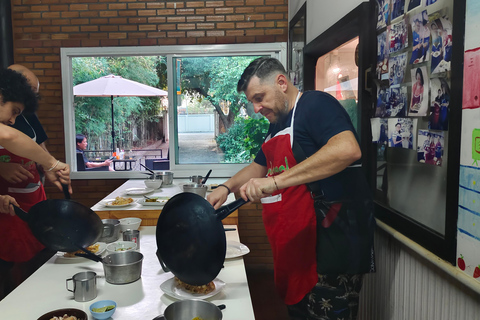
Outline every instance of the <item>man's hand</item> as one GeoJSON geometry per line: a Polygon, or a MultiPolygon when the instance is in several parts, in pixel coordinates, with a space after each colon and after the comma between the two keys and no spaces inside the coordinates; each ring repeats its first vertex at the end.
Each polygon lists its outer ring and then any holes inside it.
{"type": "Polygon", "coordinates": [[[103,164],[105,166],[110,166],[110,165],[112,162],[112,160],[108,159],[104,161],[103,164]]]}
{"type": "Polygon", "coordinates": [[[277,190],[273,177],[267,177],[263,178],[252,178],[240,188],[240,193],[241,197],[245,200],[249,200],[252,202],[271,195],[271,194],[277,190]]]}
{"type": "Polygon", "coordinates": [[[210,193],[207,197],[207,201],[213,206],[215,210],[219,208],[227,199],[228,195],[229,194],[227,189],[221,186],[219,186],[210,193]]]}
{"type": "Polygon", "coordinates": [[[34,177],[32,173],[31,173],[20,164],[16,163],[0,163],[0,175],[3,179],[12,184],[14,184],[19,183],[28,179],[33,179],[34,177]]]}
{"type": "Polygon", "coordinates": [[[12,205],[12,204],[18,207],[19,207],[19,205],[13,197],[6,195],[0,195],[0,213],[9,214],[13,216],[14,215],[15,215],[14,209],[12,205]]]}

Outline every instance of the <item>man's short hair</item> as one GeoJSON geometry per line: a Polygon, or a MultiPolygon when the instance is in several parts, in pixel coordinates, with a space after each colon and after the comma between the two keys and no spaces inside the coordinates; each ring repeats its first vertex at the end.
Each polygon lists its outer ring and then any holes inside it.
{"type": "Polygon", "coordinates": [[[85,135],[81,134],[76,134],[76,143],[82,143],[83,141],[86,137],[85,135]]]}
{"type": "Polygon", "coordinates": [[[0,94],[2,98],[3,103],[10,102],[14,102],[23,104],[24,108],[23,113],[29,114],[33,113],[37,110],[38,106],[38,99],[36,93],[35,93],[25,77],[21,74],[12,70],[4,68],[0,68],[0,94]]]}
{"type": "Polygon", "coordinates": [[[288,76],[285,69],[279,60],[269,57],[261,57],[252,61],[247,67],[244,71],[237,85],[237,92],[245,92],[252,77],[257,76],[261,81],[265,80],[274,74],[284,74],[288,79],[288,76]]]}

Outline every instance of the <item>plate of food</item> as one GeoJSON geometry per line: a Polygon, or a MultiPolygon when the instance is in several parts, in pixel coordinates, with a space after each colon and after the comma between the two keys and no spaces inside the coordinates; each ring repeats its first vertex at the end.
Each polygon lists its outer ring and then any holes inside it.
{"type": "Polygon", "coordinates": [[[107,207],[123,207],[128,206],[134,203],[135,202],[134,199],[130,198],[122,197],[117,197],[114,199],[108,199],[103,201],[103,205],[107,207]]]}
{"type": "Polygon", "coordinates": [[[207,285],[199,286],[195,286],[187,284],[183,282],[176,277],[174,277],[167,280],[160,285],[161,290],[167,295],[173,298],[181,300],[190,299],[206,299],[210,297],[214,296],[220,292],[226,284],[221,280],[216,278],[207,285]]]}
{"type": "Polygon", "coordinates": [[[240,257],[249,253],[250,252],[249,248],[245,245],[239,242],[233,241],[227,241],[226,257],[224,258],[228,259],[240,257]]]}
{"type": "MultiPolygon", "coordinates": [[[[101,255],[106,249],[106,243],[102,242],[98,242],[94,244],[87,247],[86,249],[97,255],[101,255]]],[[[75,255],[77,253],[83,254],[85,253],[81,250],[78,250],[74,252],[57,252],[56,255],[57,257],[65,259],[80,259],[83,258],[75,255]]]]}
{"type": "Polygon", "coordinates": [[[166,203],[170,198],[168,197],[150,197],[147,199],[143,199],[139,200],[139,202],[141,205],[148,206],[164,206],[166,203]]]}
{"type": "Polygon", "coordinates": [[[125,190],[124,189],[124,194],[129,195],[142,195],[147,194],[155,190],[151,188],[129,188],[125,190]]]}

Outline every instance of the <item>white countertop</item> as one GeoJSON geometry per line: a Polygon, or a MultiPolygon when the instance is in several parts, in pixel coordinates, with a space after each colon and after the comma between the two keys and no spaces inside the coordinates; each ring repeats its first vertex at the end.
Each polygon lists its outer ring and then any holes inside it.
{"type": "MultiPolygon", "coordinates": [[[[124,190],[132,188],[145,188],[144,179],[130,179],[123,184],[92,207],[90,208],[96,212],[100,211],[121,210],[152,210],[161,209],[163,206],[144,206],[137,202],[125,207],[107,207],[102,204],[106,199],[114,199],[118,196],[127,197],[131,197],[136,201],[144,199],[143,195],[126,195],[124,190]]],[[[172,197],[177,194],[183,192],[181,186],[185,184],[190,183],[188,179],[174,179],[172,185],[162,186],[158,189],[156,189],[145,195],[149,197],[172,197]]],[[[212,178],[207,180],[208,184],[219,184],[224,183],[225,179],[212,178]]],[[[228,197],[225,204],[235,201],[235,197],[232,192],[228,197]]]]}
{"type": "MultiPolygon", "coordinates": [[[[61,257],[54,256],[17,288],[0,302],[0,319],[26,319],[33,320],[52,310],[66,308],[75,308],[83,310],[88,314],[89,319],[93,319],[89,311],[89,306],[96,301],[108,299],[116,301],[118,308],[111,319],[117,320],[152,319],[163,312],[167,306],[176,300],[164,294],[160,287],[163,282],[174,276],[170,272],[166,273],[162,270],[155,254],[156,248],[155,227],[140,227],[141,239],[141,246],[140,251],[144,256],[141,279],[131,284],[117,285],[110,284],[105,281],[102,263],[97,263],[83,258],[67,260],[61,257]],[[97,287],[98,295],[94,300],[86,302],[76,302],[73,298],[73,293],[66,290],[66,279],[70,278],[76,273],[90,270],[97,273],[97,287]]],[[[217,277],[226,283],[225,287],[216,295],[206,300],[218,305],[225,304],[227,308],[222,311],[224,320],[245,320],[254,319],[254,315],[243,259],[242,257],[226,260],[223,268],[217,277]]],[[[227,242],[239,241],[238,231],[226,231],[227,242]]]]}

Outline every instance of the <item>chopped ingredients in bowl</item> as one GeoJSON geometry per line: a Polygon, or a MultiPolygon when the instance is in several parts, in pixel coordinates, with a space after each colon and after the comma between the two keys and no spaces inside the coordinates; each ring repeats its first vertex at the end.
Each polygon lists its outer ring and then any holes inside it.
{"type": "Polygon", "coordinates": [[[92,308],[92,311],[95,312],[106,312],[111,310],[115,308],[115,306],[111,305],[109,306],[107,306],[99,308],[92,308]]]}
{"type": "Polygon", "coordinates": [[[68,316],[66,313],[63,317],[59,317],[55,316],[49,320],[81,320],[77,318],[78,317],[72,316],[68,316]]]}

